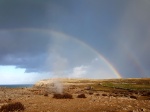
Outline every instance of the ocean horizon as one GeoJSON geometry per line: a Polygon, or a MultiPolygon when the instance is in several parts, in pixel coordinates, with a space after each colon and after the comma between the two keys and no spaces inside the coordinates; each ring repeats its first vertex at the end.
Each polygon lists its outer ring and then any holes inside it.
{"type": "Polygon", "coordinates": [[[0,87],[13,88],[20,88],[27,87],[31,87],[35,84],[0,84],[0,87]]]}

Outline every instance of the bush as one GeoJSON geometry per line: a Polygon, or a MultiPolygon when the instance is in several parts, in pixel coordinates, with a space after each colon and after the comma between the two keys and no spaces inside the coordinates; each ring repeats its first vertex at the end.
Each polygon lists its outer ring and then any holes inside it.
{"type": "Polygon", "coordinates": [[[89,95],[93,95],[93,92],[89,92],[89,95]]]}
{"type": "Polygon", "coordinates": [[[100,94],[98,93],[96,93],[95,96],[100,96],[100,94]]]}
{"type": "Polygon", "coordinates": [[[45,93],[44,96],[48,96],[48,93],[45,93]]]}
{"type": "Polygon", "coordinates": [[[85,94],[80,94],[76,97],[79,98],[86,98],[85,94]]]}
{"type": "Polygon", "coordinates": [[[138,99],[137,98],[136,96],[130,96],[130,98],[134,99],[138,99]]]}
{"type": "Polygon", "coordinates": [[[55,94],[54,93],[53,98],[60,99],[72,99],[73,98],[71,94],[65,93],[63,94],[55,94]]]}
{"type": "Polygon", "coordinates": [[[24,110],[25,109],[23,104],[20,103],[20,102],[16,102],[14,103],[10,103],[2,106],[0,110],[0,112],[8,112],[17,111],[24,110]]]}
{"type": "Polygon", "coordinates": [[[102,94],[102,96],[107,96],[107,94],[102,94]]]}

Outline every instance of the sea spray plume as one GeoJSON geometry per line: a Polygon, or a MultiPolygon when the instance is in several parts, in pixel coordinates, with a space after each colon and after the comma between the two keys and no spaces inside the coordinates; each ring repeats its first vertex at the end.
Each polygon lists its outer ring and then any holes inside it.
{"type": "Polygon", "coordinates": [[[60,94],[64,93],[63,92],[63,86],[62,82],[58,79],[53,79],[54,92],[60,94]]]}

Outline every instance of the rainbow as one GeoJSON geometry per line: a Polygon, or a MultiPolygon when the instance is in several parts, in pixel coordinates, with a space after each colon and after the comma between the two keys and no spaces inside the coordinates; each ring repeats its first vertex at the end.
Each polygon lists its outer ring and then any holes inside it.
{"type": "Polygon", "coordinates": [[[136,68],[137,68],[138,71],[142,77],[148,77],[145,73],[144,69],[140,64],[138,60],[135,56],[134,54],[133,56],[133,52],[131,52],[128,48],[124,46],[124,51],[125,51],[129,58],[130,60],[131,58],[131,60],[136,68]]]}
{"type": "Polygon", "coordinates": [[[67,39],[71,39],[76,42],[80,44],[88,49],[92,51],[96,54],[97,54],[100,59],[105,62],[106,66],[107,64],[108,66],[111,70],[116,76],[118,78],[122,78],[122,76],[120,74],[112,64],[101,54],[93,48],[82,41],[76,38],[65,34],[65,33],[52,30],[48,29],[43,29],[29,28],[22,28],[20,29],[16,29],[4,30],[0,30],[0,32],[16,31],[24,31],[37,32],[41,32],[50,34],[54,35],[58,37],[62,37],[67,39]]]}

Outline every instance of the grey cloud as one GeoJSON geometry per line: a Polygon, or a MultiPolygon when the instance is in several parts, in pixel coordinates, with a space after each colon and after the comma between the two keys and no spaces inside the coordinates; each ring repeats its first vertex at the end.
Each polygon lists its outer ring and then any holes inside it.
{"type": "Polygon", "coordinates": [[[150,43],[149,45],[150,39],[150,32],[149,34],[150,26],[150,12],[149,14],[150,6],[150,2],[146,0],[141,1],[139,0],[132,0],[124,12],[117,28],[115,29],[117,29],[114,34],[118,43],[118,45],[115,53],[118,54],[119,54],[116,60],[114,60],[112,59],[116,66],[126,77],[130,76],[137,77],[141,76],[142,77],[149,76],[149,66],[148,68],[150,61],[149,59],[150,55],[150,43]],[[122,64],[122,66],[119,65],[122,64]],[[143,71],[145,72],[140,72],[143,71]]]}
{"type": "Polygon", "coordinates": [[[86,46],[81,42],[72,37],[67,36],[67,35],[56,32],[55,33],[51,33],[51,31],[45,31],[38,29],[33,29],[35,30],[30,29],[26,30],[24,29],[20,30],[16,30],[0,31],[0,65],[13,65],[19,68],[25,68],[27,73],[28,72],[52,72],[50,71],[56,72],[69,70],[77,66],[84,64],[86,65],[90,63],[90,62],[93,58],[98,57],[98,54],[97,54],[86,46]]]}
{"type": "Polygon", "coordinates": [[[4,53],[8,54],[12,52],[18,52],[18,50],[20,54],[23,53],[27,52],[31,52],[36,55],[36,53],[45,52],[46,49],[49,42],[49,38],[46,34],[46,36],[41,33],[36,32],[24,31],[19,30],[17,31],[13,31],[10,30],[6,31],[1,31],[0,34],[0,52],[6,52],[4,53]]]}
{"type": "Polygon", "coordinates": [[[107,0],[103,1],[96,0],[94,1],[89,0],[83,1],[66,0],[62,1],[58,0],[43,0],[45,1],[37,0],[27,0],[23,1],[17,0],[9,1],[11,0],[0,0],[0,27],[2,31],[0,31],[0,65],[15,65],[18,67],[26,68],[26,72],[39,71],[45,71],[52,70],[54,65],[55,61],[53,54],[57,54],[60,59],[66,60],[62,63],[70,69],[84,65],[88,65],[93,58],[98,57],[95,53],[84,46],[80,45],[78,42],[74,42],[71,40],[64,42],[62,38],[59,44],[59,39],[53,35],[49,35],[48,33],[42,33],[41,31],[29,32],[19,31],[21,32],[7,31],[7,29],[24,28],[50,28],[55,30],[64,32],[73,36],[77,36],[75,38],[83,41],[87,43],[103,55],[106,59],[110,61],[115,68],[125,77],[140,77],[144,75],[142,74],[149,74],[150,54],[149,50],[150,34],[149,32],[150,28],[150,17],[149,8],[150,4],[148,0],[129,0],[123,1],[117,0],[108,2],[107,0]],[[57,40],[52,40],[55,38],[57,40]],[[49,58],[51,60],[46,60],[49,58]],[[6,29],[5,31],[2,29],[6,29]],[[138,69],[140,68],[143,70],[138,69]],[[141,72],[144,71],[145,73],[141,72]]]}
{"type": "Polygon", "coordinates": [[[0,28],[8,28],[24,27],[37,27],[42,26],[47,24],[42,23],[42,21],[48,22],[47,18],[46,20],[45,7],[48,2],[49,4],[48,0],[41,1],[39,0],[33,1],[35,0],[15,0],[11,1],[7,0],[1,0],[0,3],[0,28]]]}
{"type": "Polygon", "coordinates": [[[3,65],[14,65],[18,67],[25,68],[30,68],[29,72],[31,70],[37,71],[39,69],[40,71],[40,66],[45,60],[46,55],[48,47],[50,43],[50,37],[41,33],[36,32],[24,31],[13,31],[9,30],[11,31],[0,31],[0,64],[3,65]]]}

